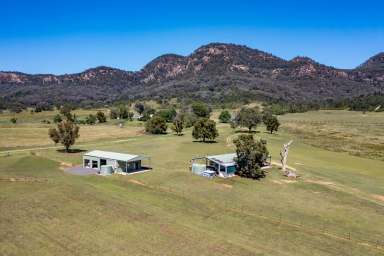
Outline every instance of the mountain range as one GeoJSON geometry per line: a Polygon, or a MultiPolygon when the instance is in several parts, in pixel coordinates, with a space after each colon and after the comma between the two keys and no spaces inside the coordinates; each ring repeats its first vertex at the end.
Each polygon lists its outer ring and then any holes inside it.
{"type": "Polygon", "coordinates": [[[339,69],[321,64],[307,57],[296,57],[290,60],[286,60],[265,52],[240,45],[217,43],[213,43],[200,47],[188,56],[172,54],[163,55],[153,60],[137,72],[126,71],[105,66],[89,69],[81,73],[60,75],[44,74],[33,75],[17,72],[0,72],[0,105],[8,106],[14,104],[19,104],[25,106],[31,106],[41,103],[55,104],[68,102],[88,104],[108,104],[117,100],[136,99],[158,99],[175,97],[180,98],[198,99],[210,102],[218,102],[239,101],[243,99],[270,99],[297,102],[316,102],[328,100],[337,100],[384,92],[384,52],[375,55],[359,66],[354,69],[339,69]]]}

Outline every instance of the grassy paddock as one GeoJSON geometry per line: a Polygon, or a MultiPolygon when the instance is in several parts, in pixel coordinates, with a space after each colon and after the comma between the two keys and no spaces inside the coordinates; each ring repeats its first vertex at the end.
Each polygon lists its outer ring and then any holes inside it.
{"type": "MultiPolygon", "coordinates": [[[[16,152],[7,157],[0,156],[0,255],[103,255],[107,254],[126,255],[359,255],[384,255],[384,226],[384,161],[353,156],[346,152],[336,152],[313,146],[306,140],[285,128],[277,134],[267,134],[262,127],[254,136],[266,139],[274,161],[278,161],[278,154],[282,144],[290,139],[294,139],[289,158],[289,165],[296,168],[301,177],[295,181],[285,179],[277,168],[270,169],[266,179],[255,181],[240,178],[211,180],[193,175],[188,171],[190,159],[194,156],[229,152],[233,151],[232,140],[237,134],[228,125],[220,124],[217,143],[207,144],[192,142],[191,130],[186,130],[184,136],[167,135],[161,136],[142,135],[127,141],[100,141],[85,142],[76,148],[85,150],[98,149],[147,154],[151,156],[153,171],[130,176],[91,177],[79,177],[66,174],[61,170],[67,164],[81,164],[81,153],[65,154],[52,149],[16,152]]],[[[125,126],[128,131],[136,131],[137,126],[125,126]]],[[[289,119],[289,115],[281,118],[289,119]]]]}

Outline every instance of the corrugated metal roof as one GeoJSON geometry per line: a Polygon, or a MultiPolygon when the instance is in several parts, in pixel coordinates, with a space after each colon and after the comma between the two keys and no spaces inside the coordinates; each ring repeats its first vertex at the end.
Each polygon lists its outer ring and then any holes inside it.
{"type": "Polygon", "coordinates": [[[219,162],[220,164],[227,165],[231,165],[235,164],[235,162],[234,160],[236,157],[237,156],[236,153],[228,153],[230,154],[225,154],[217,155],[207,156],[206,158],[210,160],[215,162],[219,162]]]}
{"type": "Polygon", "coordinates": [[[145,156],[136,155],[121,153],[105,151],[95,150],[93,151],[91,151],[84,154],[84,156],[88,156],[100,158],[110,159],[115,160],[128,162],[131,161],[137,161],[147,159],[147,157],[145,156]]]}

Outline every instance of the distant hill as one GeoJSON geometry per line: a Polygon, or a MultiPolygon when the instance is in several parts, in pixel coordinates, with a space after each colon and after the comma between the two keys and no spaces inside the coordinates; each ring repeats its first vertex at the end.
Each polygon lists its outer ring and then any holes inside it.
{"type": "Polygon", "coordinates": [[[54,104],[68,102],[88,104],[107,104],[117,100],[126,99],[139,99],[146,98],[157,99],[173,97],[199,99],[212,102],[218,102],[239,101],[245,99],[272,99],[296,102],[308,102],[345,99],[361,95],[368,95],[379,92],[384,92],[384,52],[374,56],[358,67],[351,70],[339,69],[323,65],[307,57],[297,57],[291,60],[285,60],[271,54],[244,46],[232,44],[213,43],[200,47],[188,56],[183,56],[172,54],[163,55],[150,62],[141,71],[133,72],[106,67],[93,68],[77,74],[55,75],[46,74],[32,75],[16,72],[0,72],[0,99],[3,106],[18,103],[25,106],[30,106],[43,102],[54,104]]]}

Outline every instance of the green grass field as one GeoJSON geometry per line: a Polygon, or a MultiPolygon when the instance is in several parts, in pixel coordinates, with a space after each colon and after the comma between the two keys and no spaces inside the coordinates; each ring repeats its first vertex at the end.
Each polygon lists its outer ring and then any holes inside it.
{"type": "MultiPolygon", "coordinates": [[[[288,162],[302,176],[297,180],[290,180],[283,177],[277,167],[272,168],[265,179],[258,181],[239,178],[225,179],[216,178],[211,180],[193,175],[189,172],[189,162],[192,157],[233,151],[232,140],[237,134],[226,124],[218,125],[220,135],[216,143],[207,144],[192,142],[191,130],[186,130],[184,137],[171,134],[156,136],[136,134],[142,127],[135,124],[126,125],[122,130],[113,125],[93,126],[87,128],[104,130],[103,134],[83,141],[74,147],[85,150],[97,149],[145,154],[151,156],[152,171],[136,175],[107,177],[91,176],[83,177],[66,174],[62,169],[70,164],[81,164],[81,153],[66,154],[50,148],[19,151],[12,151],[10,156],[0,155],[0,255],[232,255],[384,255],[384,162],[379,151],[375,157],[369,147],[360,147],[360,157],[350,145],[370,138],[374,141],[382,141],[384,114],[374,113],[363,116],[359,113],[338,111],[300,113],[280,117],[283,126],[279,133],[270,135],[261,126],[255,136],[267,139],[269,149],[275,162],[279,161],[279,151],[283,143],[294,139],[288,162]],[[326,131],[328,125],[330,130],[352,135],[353,141],[347,136],[330,137],[337,144],[346,145],[341,150],[339,146],[330,147],[326,131]],[[119,129],[128,134],[124,137],[113,137],[113,129],[119,129]]],[[[2,144],[3,148],[11,149],[45,147],[49,142],[42,139],[47,135],[39,135],[42,143],[24,144],[25,138],[18,140],[17,129],[10,128],[4,136],[3,129],[9,124],[3,124],[0,128],[4,138],[13,136],[21,145],[16,142],[12,147],[2,144]]],[[[29,120],[25,112],[25,122],[15,126],[41,125],[29,120]]],[[[47,132],[45,125],[40,132],[47,132]]]]}

